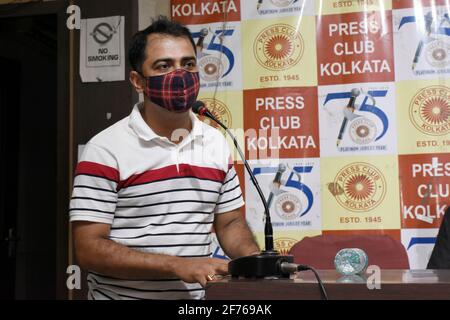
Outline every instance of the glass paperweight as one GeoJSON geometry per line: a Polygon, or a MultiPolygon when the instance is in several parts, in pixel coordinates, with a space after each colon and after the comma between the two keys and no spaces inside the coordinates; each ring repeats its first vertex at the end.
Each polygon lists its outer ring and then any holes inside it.
{"type": "Polygon", "coordinates": [[[365,275],[344,275],[335,281],[338,283],[348,283],[352,284],[359,283],[367,283],[367,279],[365,275]]]}
{"type": "Polygon", "coordinates": [[[356,248],[346,248],[339,251],[336,255],[334,261],[336,271],[343,275],[347,276],[351,275],[362,274],[366,269],[368,265],[368,258],[366,253],[362,249],[356,248]]]}

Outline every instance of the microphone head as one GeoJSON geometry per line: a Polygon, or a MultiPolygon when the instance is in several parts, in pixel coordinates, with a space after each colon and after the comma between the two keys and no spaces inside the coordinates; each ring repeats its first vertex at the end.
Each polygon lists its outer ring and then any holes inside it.
{"type": "Polygon", "coordinates": [[[351,91],[351,95],[354,97],[356,97],[360,95],[360,90],[356,88],[353,88],[351,91]]]}
{"type": "Polygon", "coordinates": [[[208,34],[209,33],[207,28],[203,28],[200,30],[200,34],[202,37],[206,37],[208,34]]]}
{"type": "Polygon", "coordinates": [[[278,167],[278,171],[280,172],[284,172],[286,169],[286,165],[282,163],[280,163],[278,167]]]}
{"type": "Polygon", "coordinates": [[[192,111],[197,114],[201,114],[203,112],[201,112],[204,107],[205,109],[205,104],[201,101],[199,100],[195,102],[192,107],[192,111]]]}

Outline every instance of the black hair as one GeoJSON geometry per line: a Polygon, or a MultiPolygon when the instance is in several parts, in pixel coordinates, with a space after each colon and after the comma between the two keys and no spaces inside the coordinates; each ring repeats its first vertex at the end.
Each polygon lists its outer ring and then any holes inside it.
{"type": "Polygon", "coordinates": [[[133,70],[142,74],[142,65],[146,57],[146,48],[148,35],[155,33],[169,35],[175,37],[184,37],[189,39],[196,53],[196,46],[188,28],[181,24],[171,21],[166,16],[158,16],[158,18],[152,21],[152,24],[145,29],[134,34],[128,52],[128,56],[129,62],[133,70]]]}

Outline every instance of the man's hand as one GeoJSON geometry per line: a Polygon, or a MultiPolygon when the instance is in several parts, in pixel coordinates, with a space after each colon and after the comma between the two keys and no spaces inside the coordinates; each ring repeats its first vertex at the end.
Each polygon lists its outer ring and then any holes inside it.
{"type": "Polygon", "coordinates": [[[216,275],[224,275],[228,274],[228,261],[220,259],[212,258],[192,258],[188,259],[184,258],[180,258],[173,266],[173,270],[175,275],[179,278],[185,282],[190,283],[200,283],[204,288],[206,285],[209,277],[216,275]]]}

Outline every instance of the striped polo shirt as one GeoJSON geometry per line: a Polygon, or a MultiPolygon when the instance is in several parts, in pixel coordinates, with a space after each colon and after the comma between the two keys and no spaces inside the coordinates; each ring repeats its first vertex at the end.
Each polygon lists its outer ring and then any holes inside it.
{"type": "MultiPolygon", "coordinates": [[[[211,232],[214,216],[239,208],[244,204],[238,178],[231,160],[229,147],[222,133],[202,122],[191,111],[192,131],[177,145],[168,139],[155,134],[142,118],[140,111],[142,104],[137,103],[130,115],[93,137],[86,145],[76,169],[72,198],[70,204],[70,221],[87,221],[110,224],[111,228],[109,238],[113,241],[139,251],[189,258],[211,256],[211,232]]],[[[113,278],[93,272],[88,272],[89,299],[203,299],[205,293],[199,284],[186,283],[178,279],[142,279],[138,281],[113,278]]]]}

